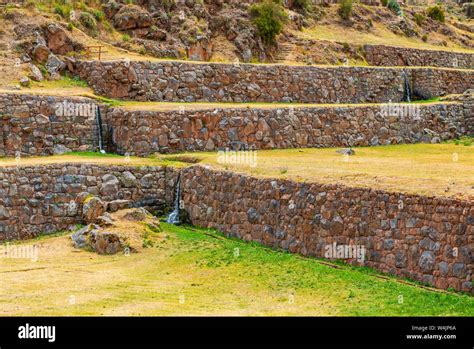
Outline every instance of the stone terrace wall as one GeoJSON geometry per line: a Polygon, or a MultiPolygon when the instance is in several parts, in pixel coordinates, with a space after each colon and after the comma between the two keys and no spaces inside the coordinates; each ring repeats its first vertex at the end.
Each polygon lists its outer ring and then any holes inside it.
{"type": "Polygon", "coordinates": [[[97,145],[97,129],[95,113],[96,105],[92,99],[76,97],[60,97],[42,96],[27,94],[0,94],[0,156],[13,156],[18,152],[22,155],[50,155],[68,149],[74,151],[84,151],[93,150],[97,145]],[[64,106],[64,102],[68,102],[67,106],[77,106],[82,108],[70,113],[56,108],[58,103],[64,106]],[[92,108],[93,114],[89,115],[89,107],[92,108]]]}
{"type": "MultiPolygon", "coordinates": [[[[166,62],[126,61],[101,62],[95,61],[83,61],[76,64],[76,70],[80,77],[88,82],[96,93],[110,97],[144,101],[174,101],[189,102],[200,101],[223,102],[287,102],[322,103],[397,102],[403,100],[405,80],[404,70],[396,68],[352,67],[327,67],[243,64],[238,65],[211,63],[206,64],[171,61],[166,62]]],[[[412,90],[416,91],[426,98],[452,93],[461,93],[472,87],[474,79],[474,71],[431,68],[417,70],[406,68],[406,74],[412,85],[412,90]]]]}
{"type": "Polygon", "coordinates": [[[119,199],[130,200],[134,206],[146,206],[155,209],[165,205],[171,205],[177,176],[177,172],[170,168],[160,167],[106,166],[87,164],[51,164],[53,165],[22,167],[9,167],[0,169],[0,240],[24,238],[34,236],[39,233],[66,230],[72,225],[83,223],[81,217],[82,203],[76,201],[77,195],[82,192],[87,192],[101,197],[108,202],[119,199]]]}
{"type": "Polygon", "coordinates": [[[378,66],[423,66],[446,67],[466,69],[474,69],[474,53],[466,53],[456,52],[427,50],[380,45],[364,45],[366,59],[369,65],[378,66]]]}
{"type": "Polygon", "coordinates": [[[143,156],[158,152],[199,151],[210,151],[223,148],[238,149],[249,147],[260,149],[304,147],[358,146],[420,142],[436,142],[457,137],[466,133],[463,104],[402,104],[363,106],[317,107],[267,109],[247,108],[231,108],[194,111],[129,111],[118,108],[110,109],[107,116],[111,133],[111,149],[117,153],[143,156]],[[404,107],[400,111],[396,107],[404,107]]]}
{"type": "Polygon", "coordinates": [[[393,194],[382,191],[352,188],[336,185],[323,185],[279,180],[259,179],[229,172],[218,172],[196,166],[181,171],[184,204],[193,224],[220,230],[230,236],[309,256],[324,257],[325,246],[331,243],[361,245],[367,249],[364,265],[389,273],[417,280],[445,289],[449,287],[459,290],[473,292],[472,277],[474,262],[474,203],[446,198],[433,198],[413,195],[393,194]]]}

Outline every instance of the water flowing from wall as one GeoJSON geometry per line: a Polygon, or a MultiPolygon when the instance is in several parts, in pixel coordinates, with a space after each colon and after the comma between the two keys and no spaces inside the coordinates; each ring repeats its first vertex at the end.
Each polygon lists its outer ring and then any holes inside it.
{"type": "Polygon", "coordinates": [[[180,212],[180,202],[181,198],[180,187],[180,177],[178,176],[177,182],[176,184],[175,193],[174,208],[167,218],[167,223],[175,224],[179,224],[180,222],[180,216],[179,218],[180,212]]]}
{"type": "Polygon", "coordinates": [[[100,153],[106,154],[103,143],[103,138],[102,121],[100,108],[97,104],[96,109],[96,123],[97,129],[98,145],[100,153]]]}
{"type": "Polygon", "coordinates": [[[403,71],[404,77],[404,101],[407,102],[411,102],[411,91],[410,82],[407,74],[405,70],[403,71]]]}

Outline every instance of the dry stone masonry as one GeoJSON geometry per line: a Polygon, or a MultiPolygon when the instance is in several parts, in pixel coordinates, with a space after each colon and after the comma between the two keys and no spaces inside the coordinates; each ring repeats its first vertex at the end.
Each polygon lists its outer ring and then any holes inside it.
{"type": "Polygon", "coordinates": [[[49,155],[71,151],[90,151],[95,149],[97,142],[96,104],[92,99],[77,97],[70,98],[46,96],[39,96],[28,94],[13,94],[0,94],[0,156],[49,155]]]}
{"type": "Polygon", "coordinates": [[[365,250],[364,259],[349,258],[348,262],[361,264],[391,274],[409,278],[444,289],[452,288],[473,293],[472,272],[474,264],[474,204],[470,201],[387,192],[378,190],[312,183],[300,183],[287,180],[265,179],[192,165],[180,171],[164,167],[105,166],[86,164],[54,164],[45,166],[7,167],[0,170],[0,240],[32,237],[41,232],[64,230],[78,223],[84,223],[83,206],[91,206],[95,199],[87,200],[90,195],[98,196],[109,208],[146,206],[154,209],[172,205],[179,174],[181,186],[181,204],[193,225],[219,229],[227,235],[308,256],[326,257],[327,247],[335,245],[356,246],[365,250]]]}
{"type": "Polygon", "coordinates": [[[84,194],[98,196],[103,200],[109,202],[109,206],[123,205],[125,200],[132,207],[144,206],[155,210],[172,204],[173,189],[177,178],[177,172],[172,169],[158,166],[143,167],[127,166],[104,166],[89,164],[80,164],[68,163],[39,166],[29,166],[7,167],[2,168],[0,172],[0,240],[20,239],[35,236],[40,233],[44,233],[65,230],[79,223],[85,223],[82,214],[82,206],[84,202],[84,194]]]}
{"type": "Polygon", "coordinates": [[[394,104],[329,107],[321,106],[316,107],[248,108],[232,108],[201,110],[144,111],[111,108],[107,114],[113,151],[123,154],[145,156],[156,152],[201,151],[211,151],[224,148],[235,149],[260,149],[312,147],[361,146],[424,142],[437,142],[458,137],[466,133],[463,103],[437,104],[394,104]]]}
{"type": "Polygon", "coordinates": [[[89,61],[81,61],[76,64],[76,72],[99,94],[109,97],[143,101],[206,102],[291,102],[314,103],[333,103],[398,102],[404,100],[406,79],[415,95],[423,99],[454,93],[462,93],[471,87],[474,79],[474,71],[437,68],[403,68],[353,67],[329,67],[208,63],[204,64],[173,61],[154,62],[138,61],[113,61],[109,62],[89,61]]]}
{"type": "MultiPolygon", "coordinates": [[[[101,105],[101,133],[105,150],[122,154],[146,156],[156,152],[168,153],[183,151],[209,151],[226,148],[235,149],[249,148],[260,149],[307,147],[362,146],[422,142],[437,142],[458,137],[472,132],[472,98],[465,98],[459,101],[428,104],[399,103],[366,105],[296,107],[286,106],[279,108],[222,108],[202,110],[190,110],[180,109],[164,111],[127,110],[123,108],[101,105]]],[[[0,156],[32,156],[57,154],[72,151],[89,151],[98,149],[98,125],[95,100],[87,98],[54,97],[13,94],[1,94],[0,99],[2,113],[0,139],[0,156]]]]}
{"type": "Polygon", "coordinates": [[[409,48],[381,45],[364,45],[364,50],[366,59],[369,65],[378,66],[415,66],[446,67],[465,69],[474,69],[474,54],[468,53],[445,51],[425,50],[421,49],[409,48]]]}
{"type": "MultiPolygon", "coordinates": [[[[469,201],[395,193],[361,188],[351,188],[340,185],[325,185],[313,183],[301,183],[285,180],[261,179],[225,171],[216,171],[199,166],[193,166],[181,171],[182,199],[193,225],[217,229],[232,237],[258,242],[270,247],[308,256],[325,257],[326,247],[334,244],[364,247],[366,256],[362,264],[384,272],[416,280],[444,289],[451,288],[473,293],[472,278],[474,263],[474,203],[469,201]]],[[[357,259],[353,258],[348,261],[356,264],[357,259]]]]}

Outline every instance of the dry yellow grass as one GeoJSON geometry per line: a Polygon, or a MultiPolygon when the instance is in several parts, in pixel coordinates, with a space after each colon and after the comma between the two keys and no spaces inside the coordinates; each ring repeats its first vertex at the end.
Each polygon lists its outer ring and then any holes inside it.
{"type": "Polygon", "coordinates": [[[307,259],[288,253],[272,251],[259,245],[222,237],[211,231],[163,224],[163,232],[155,234],[159,241],[154,247],[144,248],[141,253],[121,254],[106,256],[74,249],[69,236],[46,237],[9,246],[11,252],[16,248],[26,249],[36,245],[37,261],[26,258],[13,258],[12,254],[0,254],[0,315],[5,316],[69,316],[114,315],[148,316],[230,315],[237,316],[284,315],[295,316],[422,316],[457,315],[472,316],[474,297],[447,292],[434,292],[411,285],[398,282],[393,278],[378,278],[377,274],[366,269],[358,269],[348,266],[340,266],[336,269],[313,259],[307,259]],[[401,294],[405,297],[402,305],[398,301],[401,294]]]}
{"type": "Polygon", "coordinates": [[[126,157],[117,155],[95,153],[89,152],[91,153],[72,153],[61,155],[34,157],[23,157],[18,160],[14,158],[0,158],[0,167],[31,166],[42,166],[52,164],[66,164],[70,163],[91,164],[95,164],[107,166],[113,165],[134,166],[155,166],[172,165],[178,167],[184,166],[185,164],[177,162],[171,162],[165,161],[155,158],[126,157]]]}
{"type": "Polygon", "coordinates": [[[201,159],[201,164],[208,164],[215,168],[250,174],[254,176],[283,178],[310,182],[338,184],[354,187],[372,188],[394,192],[398,192],[436,196],[454,197],[474,201],[474,145],[468,146],[451,144],[419,144],[355,148],[356,155],[346,157],[337,153],[335,148],[325,149],[300,149],[257,151],[256,167],[246,164],[219,163],[218,153],[206,153],[202,154],[190,153],[184,155],[201,159]]]}
{"type": "MultiPolygon", "coordinates": [[[[324,10],[326,14],[320,22],[313,25],[300,31],[292,31],[293,35],[306,39],[327,40],[327,41],[353,44],[357,45],[370,44],[431,50],[450,51],[455,52],[474,53],[474,50],[463,47],[458,44],[447,35],[444,35],[438,32],[430,32],[429,37],[429,42],[422,41],[420,37],[409,37],[402,35],[398,35],[389,30],[386,23],[383,23],[374,21],[369,31],[362,31],[352,27],[342,24],[337,13],[339,6],[332,6],[324,10]],[[433,44],[445,42],[448,46],[433,44]]],[[[447,21],[446,25],[452,30],[459,34],[470,36],[472,33],[459,29],[447,21]]],[[[376,8],[359,4],[357,6],[370,13],[374,13],[376,8]]],[[[423,12],[419,8],[418,13],[423,12]]]]}

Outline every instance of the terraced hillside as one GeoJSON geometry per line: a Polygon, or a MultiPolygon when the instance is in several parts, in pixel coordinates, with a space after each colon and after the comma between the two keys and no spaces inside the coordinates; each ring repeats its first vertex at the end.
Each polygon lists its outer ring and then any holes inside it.
{"type": "Polygon", "coordinates": [[[0,259],[0,271],[8,278],[0,297],[3,315],[121,315],[222,314],[231,315],[472,315],[474,248],[474,145],[474,54],[469,6],[448,5],[444,10],[364,1],[348,9],[339,4],[304,6],[264,1],[260,3],[207,1],[165,2],[137,1],[133,4],[114,2],[73,2],[29,3],[4,8],[3,54],[0,75],[0,237],[7,252],[0,259]],[[283,24],[280,33],[264,34],[257,21],[268,6],[283,24]],[[225,290],[244,281],[249,285],[230,296],[225,290]],[[349,293],[328,294],[337,285],[349,285],[349,293]],[[57,298],[46,290],[51,283],[62,285],[57,298]],[[30,296],[41,297],[43,310],[28,301],[30,296]],[[179,226],[160,224],[149,212],[179,226]],[[283,273],[294,273],[293,284],[283,281],[283,273]],[[243,299],[262,296],[266,300],[257,304],[243,299]],[[282,263],[283,269],[256,267],[282,263]],[[96,265],[108,265],[110,275],[96,265]],[[339,35],[355,40],[339,42],[339,35]],[[99,290],[89,281],[107,286],[99,290]],[[34,262],[22,252],[39,257],[34,262]],[[297,302],[286,306],[287,296],[297,302]],[[202,298],[212,293],[212,302],[202,298]]]}

